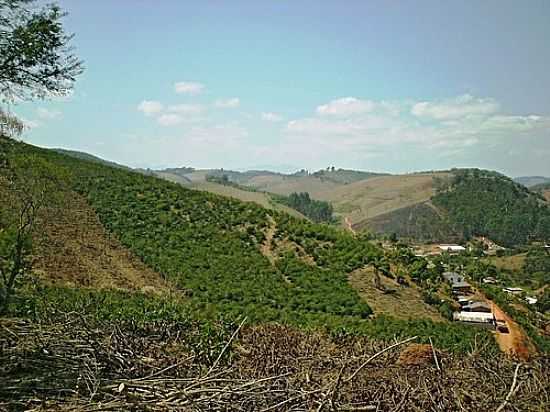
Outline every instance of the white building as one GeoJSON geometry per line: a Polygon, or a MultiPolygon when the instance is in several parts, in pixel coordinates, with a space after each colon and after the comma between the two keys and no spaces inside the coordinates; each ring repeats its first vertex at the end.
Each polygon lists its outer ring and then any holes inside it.
{"type": "Polygon", "coordinates": [[[538,299],[533,297],[526,297],[525,300],[528,304],[532,305],[537,303],[538,301],[538,299]]]}
{"type": "Polygon", "coordinates": [[[503,288],[503,291],[510,294],[514,295],[518,295],[524,292],[522,288],[514,287],[505,287],[507,288],[503,288]]]}
{"type": "Polygon", "coordinates": [[[441,244],[443,245],[438,245],[438,248],[444,251],[451,253],[458,253],[462,252],[466,250],[465,247],[459,245],[449,244],[441,244]]]}
{"type": "Polygon", "coordinates": [[[486,323],[495,324],[495,319],[493,313],[479,312],[453,312],[453,319],[456,321],[468,322],[477,323],[486,323]]]}

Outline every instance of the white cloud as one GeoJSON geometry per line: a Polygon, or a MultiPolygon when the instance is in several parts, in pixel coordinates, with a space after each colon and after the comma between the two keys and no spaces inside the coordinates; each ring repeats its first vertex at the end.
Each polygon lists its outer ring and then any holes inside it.
{"type": "Polygon", "coordinates": [[[370,101],[351,98],[338,99],[316,108],[317,116],[295,119],[288,122],[284,131],[284,140],[287,145],[299,145],[310,146],[328,153],[341,153],[347,156],[366,155],[375,152],[390,154],[396,151],[400,153],[432,153],[433,156],[454,155],[481,145],[498,145],[502,142],[530,136],[547,136],[550,132],[550,117],[533,115],[508,115],[500,112],[498,102],[489,98],[477,98],[466,94],[450,99],[439,101],[404,101],[398,102],[370,101]],[[418,117],[430,119],[430,122],[419,121],[418,117]]]}
{"type": "Polygon", "coordinates": [[[240,99],[235,97],[233,98],[216,100],[216,101],[214,105],[217,107],[222,108],[235,108],[239,107],[240,103],[240,99]]]}
{"type": "Polygon", "coordinates": [[[361,100],[354,97],[346,97],[334,100],[324,105],[318,106],[316,110],[318,114],[322,115],[341,116],[347,116],[361,114],[371,112],[374,108],[374,102],[367,100],[361,100]]]}
{"type": "Polygon", "coordinates": [[[165,126],[174,126],[179,124],[183,122],[184,119],[179,115],[177,114],[163,114],[158,117],[157,121],[160,125],[165,126]]]}
{"type": "Polygon", "coordinates": [[[202,114],[205,110],[204,106],[197,104],[180,104],[178,105],[173,105],[168,107],[167,110],[168,112],[191,116],[196,116],[202,114]]]}
{"type": "Polygon", "coordinates": [[[283,120],[283,118],[281,115],[271,112],[265,112],[261,114],[261,118],[266,121],[273,122],[279,122],[283,120]]]}
{"type": "Polygon", "coordinates": [[[205,87],[202,83],[194,82],[183,81],[175,83],[174,88],[175,92],[179,94],[198,95],[204,91],[205,87]]]}
{"type": "Polygon", "coordinates": [[[417,117],[436,119],[434,120],[448,120],[459,119],[471,116],[489,116],[499,111],[499,105],[494,99],[486,98],[476,98],[470,95],[466,94],[456,97],[457,98],[432,102],[426,101],[415,103],[410,112],[417,117]]]}
{"type": "Polygon", "coordinates": [[[56,110],[52,110],[40,107],[36,110],[37,116],[41,119],[48,120],[52,120],[60,117],[62,113],[61,112],[56,110]]]}
{"type": "Polygon", "coordinates": [[[550,118],[536,115],[521,116],[515,115],[496,115],[489,118],[481,124],[481,130],[487,130],[503,132],[526,132],[538,129],[550,129],[550,118]]]}
{"type": "Polygon", "coordinates": [[[145,114],[145,115],[150,116],[155,115],[163,111],[163,106],[160,102],[156,101],[143,100],[138,106],[138,110],[145,114]]]}

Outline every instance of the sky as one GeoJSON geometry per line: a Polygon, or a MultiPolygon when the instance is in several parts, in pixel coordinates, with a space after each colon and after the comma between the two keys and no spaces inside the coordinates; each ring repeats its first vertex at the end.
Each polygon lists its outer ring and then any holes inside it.
{"type": "Polygon", "coordinates": [[[58,3],[69,13],[64,22],[67,30],[76,34],[72,42],[86,66],[71,96],[58,100],[20,103],[10,108],[29,125],[24,140],[45,147],[61,147],[84,151],[133,167],[157,168],[187,166],[199,168],[266,169],[288,172],[303,168],[315,170],[329,166],[394,173],[476,166],[499,171],[512,176],[550,174],[550,1],[467,0],[458,2],[422,1],[289,1],[63,0],[58,3]]]}

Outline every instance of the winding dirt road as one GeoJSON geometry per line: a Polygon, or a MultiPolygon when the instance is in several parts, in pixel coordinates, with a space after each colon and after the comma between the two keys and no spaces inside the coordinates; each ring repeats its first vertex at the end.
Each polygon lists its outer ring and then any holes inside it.
{"type": "Polygon", "coordinates": [[[486,299],[488,303],[492,306],[493,313],[497,322],[501,321],[506,323],[508,329],[508,333],[501,332],[497,330],[495,333],[495,338],[501,350],[506,353],[523,361],[527,361],[536,351],[533,345],[525,333],[519,325],[497,305],[489,299],[486,299]]]}

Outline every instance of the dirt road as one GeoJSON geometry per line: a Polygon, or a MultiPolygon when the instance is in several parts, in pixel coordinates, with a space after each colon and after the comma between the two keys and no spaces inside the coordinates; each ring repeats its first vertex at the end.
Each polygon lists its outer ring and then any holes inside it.
{"type": "Polygon", "coordinates": [[[502,321],[506,323],[509,333],[504,333],[497,330],[495,333],[495,338],[501,350],[508,354],[524,361],[527,361],[536,351],[533,345],[525,333],[519,325],[497,305],[489,299],[485,298],[487,302],[492,306],[493,313],[497,322],[502,321]]]}
{"type": "Polygon", "coordinates": [[[344,220],[345,220],[345,222],[346,228],[352,232],[352,234],[356,235],[356,231],[353,228],[350,218],[346,216],[344,220]]]}

